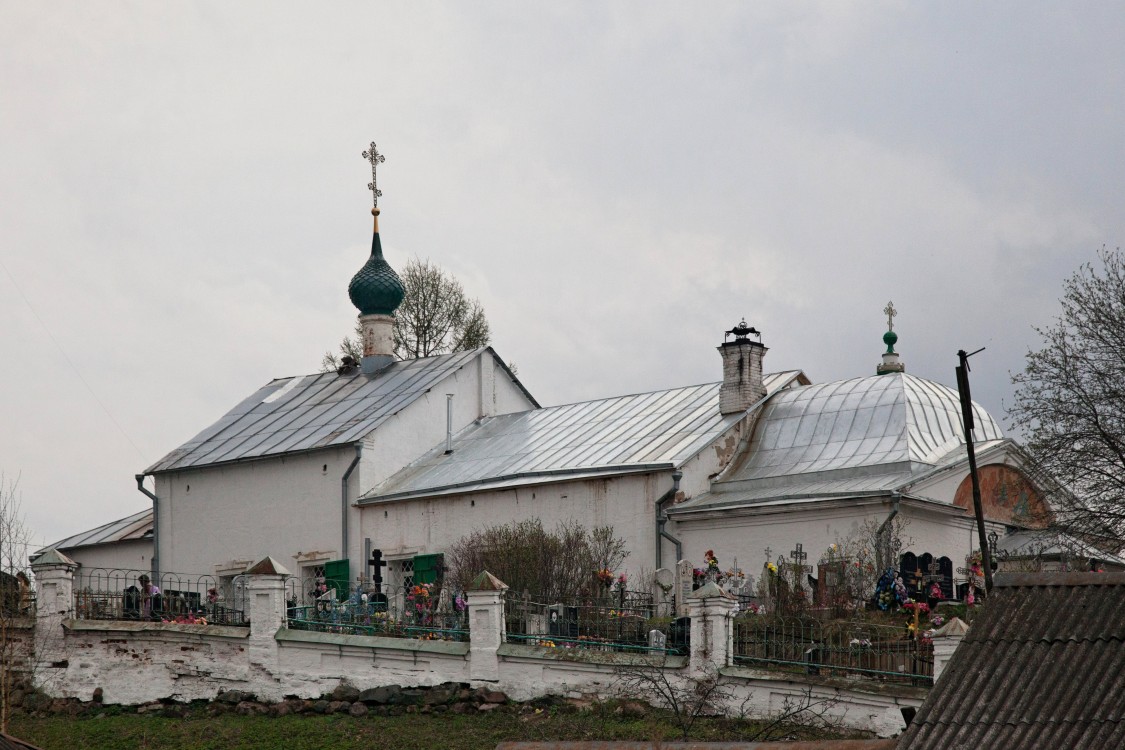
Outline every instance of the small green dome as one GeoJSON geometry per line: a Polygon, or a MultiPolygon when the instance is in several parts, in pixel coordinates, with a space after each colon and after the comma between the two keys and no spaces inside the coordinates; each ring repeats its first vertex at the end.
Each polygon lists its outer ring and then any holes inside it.
{"type": "Polygon", "coordinates": [[[885,353],[891,354],[895,353],[893,348],[898,339],[898,335],[892,331],[894,330],[888,330],[883,336],[883,341],[887,346],[887,352],[885,353]]]}
{"type": "Polygon", "coordinates": [[[350,299],[358,309],[361,315],[376,314],[392,315],[404,299],[405,291],[399,276],[383,257],[379,233],[373,233],[371,257],[351,280],[348,289],[350,299]]]}

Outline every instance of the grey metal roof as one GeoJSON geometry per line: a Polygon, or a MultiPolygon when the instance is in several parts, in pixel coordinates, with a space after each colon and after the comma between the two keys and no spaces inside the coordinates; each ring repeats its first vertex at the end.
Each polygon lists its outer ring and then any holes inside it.
{"type": "Polygon", "coordinates": [[[153,512],[151,508],[74,535],[44,547],[33,554],[33,559],[49,549],[65,550],[75,548],[124,541],[140,540],[152,537],[153,512]]]}
{"type": "Polygon", "coordinates": [[[254,393],[205,430],[149,467],[145,473],[155,473],[317,449],[356,442],[478,356],[492,356],[532,404],[537,404],[491,347],[452,354],[397,362],[372,375],[323,373],[274,380],[254,393]]]}
{"type": "MultiPolygon", "coordinates": [[[[571,478],[600,474],[633,472],[677,466],[697,453],[744,417],[742,413],[721,415],[718,404],[720,384],[714,383],[551,407],[489,418],[471,426],[455,436],[452,454],[446,455],[444,443],[364,495],[359,502],[468,491],[556,480],[561,474],[571,478]]],[[[772,393],[798,382],[800,371],[791,371],[764,376],[767,391],[772,393]]]]}
{"type": "MultiPolygon", "coordinates": [[[[937,468],[964,459],[959,396],[951,388],[902,372],[792,388],[774,395],[765,407],[746,450],[737,458],[730,473],[712,484],[711,490],[669,510],[669,514],[740,505],[781,498],[856,495],[905,489],[937,468]]],[[[1003,433],[996,421],[981,407],[974,403],[975,437],[979,450],[1003,441],[1003,433]]]]}
{"type": "Polygon", "coordinates": [[[913,722],[899,739],[897,748],[916,750],[959,748],[1065,748],[1069,750],[1125,747],[1125,573],[1066,573],[1062,574],[999,574],[983,612],[977,617],[913,722]]]}
{"type": "MultiPolygon", "coordinates": [[[[747,459],[728,480],[735,481],[907,462],[933,465],[964,442],[958,393],[947,387],[903,372],[807,386],[778,394],[768,402],[751,442],[747,459]]],[[[1003,438],[1002,429],[984,409],[974,404],[976,427],[974,433],[977,442],[1003,438]]]]}

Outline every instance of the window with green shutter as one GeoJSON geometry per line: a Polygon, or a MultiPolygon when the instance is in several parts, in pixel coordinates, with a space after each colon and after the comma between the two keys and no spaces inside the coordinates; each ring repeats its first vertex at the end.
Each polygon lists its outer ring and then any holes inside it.
{"type": "Polygon", "coordinates": [[[419,555],[414,557],[413,576],[414,585],[432,583],[436,583],[442,575],[443,561],[443,554],[439,553],[435,554],[419,555]]]}
{"type": "Polygon", "coordinates": [[[336,589],[336,600],[346,600],[350,594],[350,562],[347,558],[341,560],[329,561],[324,563],[324,575],[326,584],[329,589],[336,589]]]}

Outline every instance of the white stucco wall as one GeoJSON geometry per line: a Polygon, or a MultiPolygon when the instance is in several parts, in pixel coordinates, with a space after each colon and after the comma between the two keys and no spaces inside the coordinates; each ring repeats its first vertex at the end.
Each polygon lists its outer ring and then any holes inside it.
{"type": "MultiPolygon", "coordinates": [[[[647,473],[577,480],[533,483],[502,489],[364,505],[360,521],[361,535],[372,540],[372,546],[392,558],[445,551],[460,538],[479,528],[537,518],[549,529],[563,521],[575,520],[588,527],[610,525],[625,542],[630,553],[622,569],[630,573],[655,570],[655,501],[673,487],[672,469],[647,473]]],[[[707,490],[711,479],[730,462],[746,425],[739,424],[682,466],[681,500],[707,490]]],[[[674,545],[665,539],[662,543],[662,566],[675,567],[674,545]]]]}
{"type": "Polygon", "coordinates": [[[617,535],[627,539],[630,554],[625,563],[626,570],[653,569],[654,541],[654,501],[672,486],[671,471],[543,484],[496,491],[376,504],[362,508],[361,532],[388,558],[447,551],[457,540],[474,531],[490,526],[538,518],[548,530],[561,521],[575,520],[588,527],[611,525],[617,535]]]}
{"type": "Polygon", "coordinates": [[[61,552],[85,569],[97,568],[104,569],[135,570],[150,570],[153,546],[151,539],[113,542],[97,545],[60,549],[61,552]]]}
{"type": "MultiPolygon", "coordinates": [[[[256,561],[269,554],[296,574],[302,561],[350,558],[356,576],[363,553],[363,536],[359,530],[359,510],[348,507],[349,528],[347,550],[342,543],[341,479],[356,454],[353,446],[347,445],[305,453],[160,474],[156,478],[156,493],[159,498],[160,569],[180,573],[215,573],[217,568],[256,561]]],[[[362,493],[446,439],[446,393],[454,393],[454,430],[459,430],[491,409],[498,413],[532,408],[524,393],[496,366],[481,365],[480,359],[493,357],[487,352],[450,375],[441,384],[391,417],[365,440],[362,459],[349,480],[349,504],[362,493]]]]}

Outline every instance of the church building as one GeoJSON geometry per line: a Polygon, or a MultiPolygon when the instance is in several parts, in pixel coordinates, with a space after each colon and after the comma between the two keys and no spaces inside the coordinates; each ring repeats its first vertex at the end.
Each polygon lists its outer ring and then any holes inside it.
{"type": "MultiPolygon", "coordinates": [[[[881,561],[940,568],[950,594],[957,569],[977,547],[961,409],[956,390],[905,372],[893,326],[894,306],[887,306],[886,350],[873,375],[814,385],[801,371],[766,372],[762,335],[742,321],[718,341],[717,382],[542,408],[491,347],[399,362],[393,355],[393,317],[404,296],[403,284],[382,255],[377,189],[372,180],[374,225],[370,257],[348,286],[362,327],[363,361],[345,361],[338,371],[272,380],[137,476],[138,485],[154,509],[51,546],[69,551],[89,540],[99,547],[88,564],[110,567],[118,550],[122,567],[135,567],[139,541],[149,546],[152,570],[233,576],[268,554],[303,578],[322,576],[352,585],[383,570],[397,586],[440,571],[444,552],[473,529],[527,519],[612,527],[630,551],[625,566],[632,573],[674,568],[682,558],[700,564],[708,550],[755,573],[781,555],[812,566],[826,549],[868,529],[904,529],[893,557],[881,561]],[[144,489],[144,477],[154,477],[155,491],[144,489]]],[[[1048,524],[1051,510],[1026,468],[1023,453],[983,408],[972,405],[986,523],[1002,548],[1005,534],[1029,535],[1048,524]]],[[[373,145],[365,155],[374,166],[382,159],[373,145]]]]}

